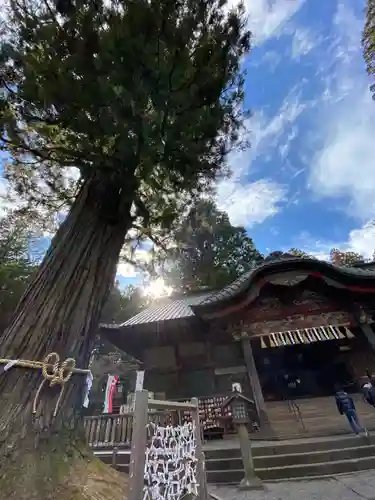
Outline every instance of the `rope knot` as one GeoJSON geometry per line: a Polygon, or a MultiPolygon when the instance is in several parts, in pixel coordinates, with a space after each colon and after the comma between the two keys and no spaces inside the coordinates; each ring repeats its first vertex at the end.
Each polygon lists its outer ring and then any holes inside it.
{"type": "Polygon", "coordinates": [[[60,365],[60,358],[58,354],[53,352],[46,356],[43,362],[42,373],[45,380],[49,381],[50,388],[56,385],[60,385],[62,386],[69,381],[73,373],[76,366],[76,361],[72,358],[68,358],[60,365]]]}
{"type": "Polygon", "coordinates": [[[67,358],[64,362],[60,364],[60,358],[58,354],[53,352],[46,356],[42,364],[42,369],[43,379],[34,398],[33,413],[35,414],[40,394],[45,382],[49,382],[49,386],[52,387],[57,385],[61,386],[60,394],[56,403],[53,416],[56,417],[59,405],[64,391],[65,385],[70,379],[75,371],[76,363],[73,358],[67,358]]]}

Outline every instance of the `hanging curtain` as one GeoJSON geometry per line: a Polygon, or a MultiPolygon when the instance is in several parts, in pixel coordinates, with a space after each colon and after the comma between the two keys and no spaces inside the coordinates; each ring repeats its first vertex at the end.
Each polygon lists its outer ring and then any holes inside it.
{"type": "Polygon", "coordinates": [[[309,344],[315,342],[348,338],[349,339],[354,339],[354,335],[347,325],[331,325],[327,326],[323,326],[289,331],[281,332],[277,332],[261,336],[261,348],[275,347],[279,347],[287,345],[302,344],[309,344]]]}

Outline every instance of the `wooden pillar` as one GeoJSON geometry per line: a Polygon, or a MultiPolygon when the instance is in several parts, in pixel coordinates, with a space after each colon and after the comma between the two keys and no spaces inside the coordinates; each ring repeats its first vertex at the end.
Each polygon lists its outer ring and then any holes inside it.
{"type": "Polygon", "coordinates": [[[138,500],[143,497],[145,457],[147,442],[148,407],[148,390],[142,390],[135,393],[135,405],[133,415],[133,424],[131,449],[129,479],[129,487],[128,500],[138,500]]]}
{"type": "Polygon", "coordinates": [[[261,426],[269,425],[269,422],[266,407],[260,382],[254,358],[250,339],[247,333],[241,333],[241,341],[243,352],[245,362],[253,395],[261,426]]]}
{"type": "Polygon", "coordinates": [[[199,410],[199,403],[198,398],[192,398],[191,402],[194,404],[195,408],[192,412],[193,421],[195,425],[196,449],[196,456],[198,461],[197,466],[198,491],[198,495],[197,500],[208,500],[207,480],[206,476],[205,463],[205,457],[203,451],[201,421],[200,423],[199,410]]]}
{"type": "Polygon", "coordinates": [[[366,338],[371,346],[374,351],[375,349],[375,334],[369,324],[363,323],[359,323],[359,326],[364,334],[366,338]]]}

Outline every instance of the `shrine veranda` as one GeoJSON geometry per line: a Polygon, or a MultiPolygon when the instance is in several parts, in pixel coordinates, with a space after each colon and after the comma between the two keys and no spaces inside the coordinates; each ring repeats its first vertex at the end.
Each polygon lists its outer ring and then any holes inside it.
{"type": "Polygon", "coordinates": [[[199,400],[200,418],[204,430],[218,430],[226,435],[234,431],[229,410],[223,411],[222,405],[235,384],[239,385],[244,395],[255,402],[254,425],[267,425],[267,402],[290,398],[287,381],[298,380],[298,386],[293,393],[293,398],[315,398],[333,395],[335,383],[342,385],[350,392],[358,392],[366,376],[366,370],[375,373],[375,332],[373,320],[375,313],[375,267],[371,265],[349,268],[334,266],[317,260],[292,258],[267,263],[244,275],[223,290],[162,299],[121,325],[101,325],[100,333],[117,347],[140,361],[145,372],[144,387],[154,394],[155,399],[179,400],[184,401],[196,396],[199,400]]]}

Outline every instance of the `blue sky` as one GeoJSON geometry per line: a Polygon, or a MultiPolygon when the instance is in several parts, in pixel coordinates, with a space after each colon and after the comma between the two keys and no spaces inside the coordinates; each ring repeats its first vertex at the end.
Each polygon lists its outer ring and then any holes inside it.
{"type": "MultiPolygon", "coordinates": [[[[354,250],[369,258],[375,248],[375,229],[369,224],[375,217],[375,105],[368,89],[369,83],[361,50],[361,38],[364,20],[365,0],[245,0],[250,28],[254,36],[252,53],[243,61],[247,73],[245,87],[246,95],[245,106],[254,113],[248,124],[252,146],[248,151],[232,154],[230,158],[232,178],[219,184],[217,200],[220,207],[228,212],[232,223],[244,225],[260,250],[266,253],[273,250],[299,247],[320,258],[328,258],[329,250],[335,246],[343,250],[354,250]]],[[[122,275],[134,275],[129,266],[124,265],[119,268],[122,275]]]]}
{"type": "Polygon", "coordinates": [[[254,49],[243,63],[247,71],[245,104],[254,112],[249,124],[252,149],[244,153],[232,155],[230,162],[234,177],[218,186],[218,204],[228,211],[232,222],[244,225],[262,251],[298,247],[324,258],[330,248],[352,249],[369,256],[375,248],[375,230],[368,223],[375,218],[375,142],[372,134],[375,124],[375,104],[371,99],[361,49],[361,41],[365,2],[357,0],[248,0],[249,24],[254,34],[254,49]]]}
{"type": "MultiPolygon", "coordinates": [[[[231,154],[229,161],[233,176],[218,185],[217,201],[220,207],[228,212],[232,223],[244,225],[262,252],[293,247],[301,248],[321,258],[326,258],[331,247],[338,247],[343,250],[355,250],[369,258],[375,248],[375,229],[369,223],[375,219],[375,141],[373,137],[375,126],[375,103],[371,98],[361,50],[361,37],[364,19],[365,0],[245,0],[249,18],[249,27],[253,33],[253,50],[243,63],[247,73],[245,86],[246,96],[245,105],[254,114],[248,122],[252,147],[249,151],[231,154]]],[[[119,264],[122,285],[139,280],[139,274],[127,264],[119,264]]]]}

